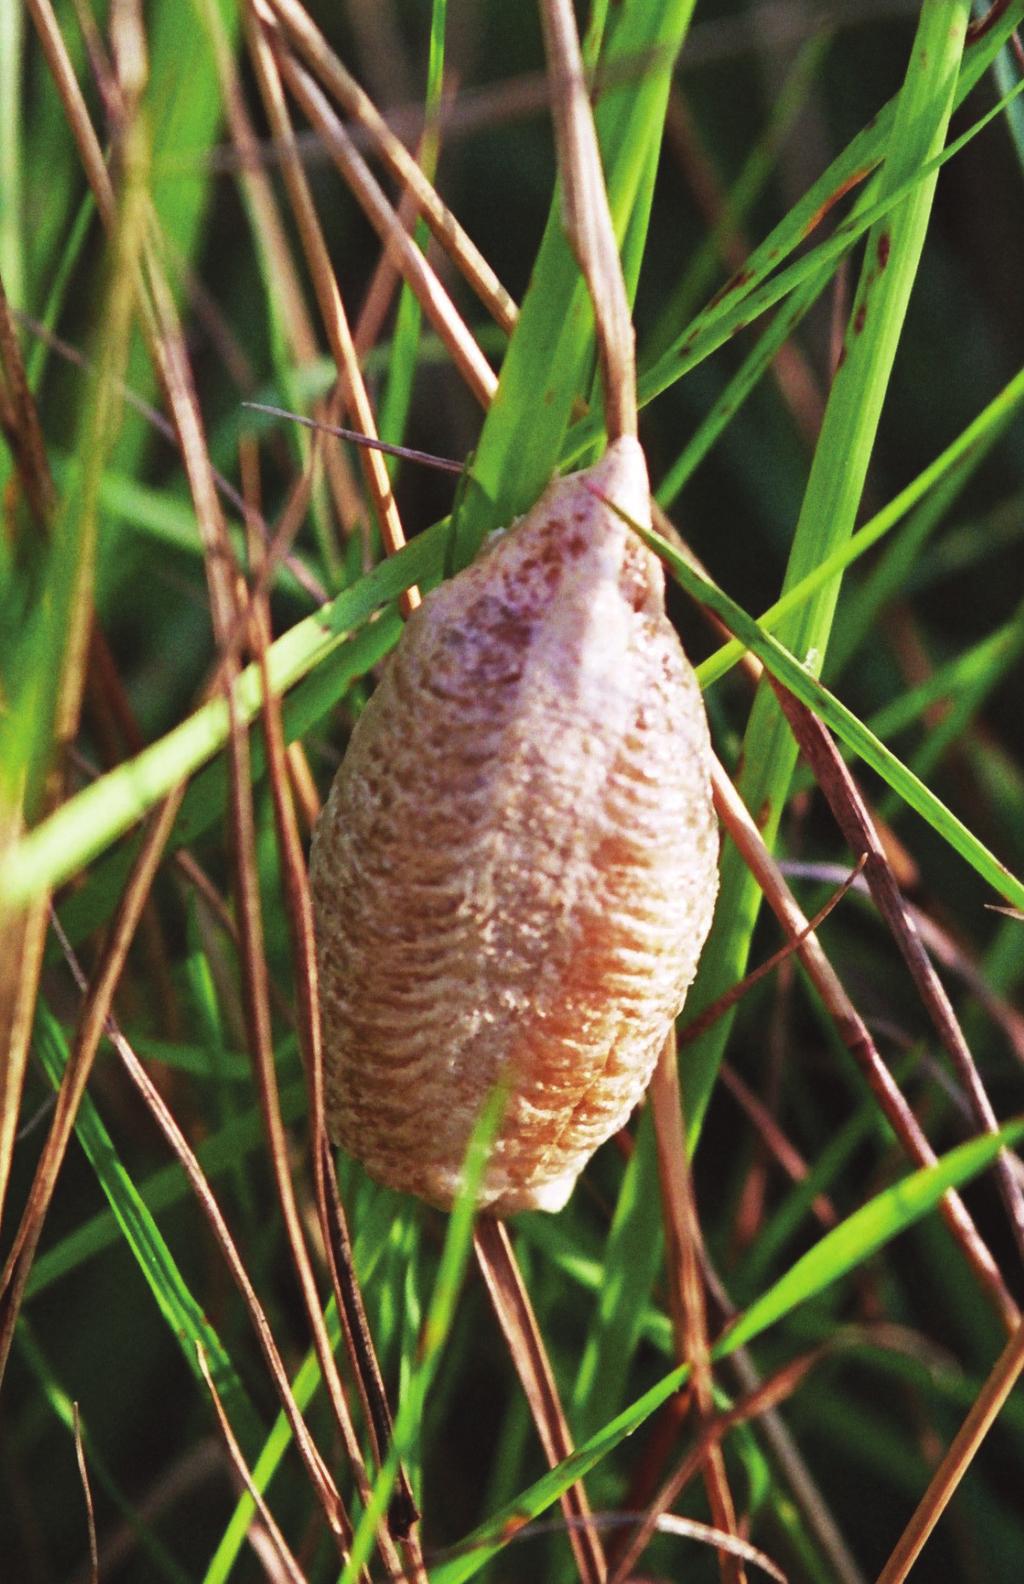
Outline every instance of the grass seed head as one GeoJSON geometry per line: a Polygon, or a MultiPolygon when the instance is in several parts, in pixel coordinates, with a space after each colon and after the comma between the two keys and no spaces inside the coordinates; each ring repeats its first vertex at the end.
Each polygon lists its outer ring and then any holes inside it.
{"type": "Polygon", "coordinates": [[[708,730],[699,688],[665,612],[661,565],[600,495],[647,523],[648,481],[640,445],[626,436],[613,443],[596,467],[553,482],[532,510],[474,564],[430,595],[411,618],[355,731],[315,834],[312,863],[323,1014],[328,1124],[335,1138],[382,1181],[447,1208],[457,1196],[467,1144],[486,1096],[500,1080],[508,1086],[502,1125],[481,1187],[480,1205],[498,1214],[561,1207],[595,1149],[624,1123],[648,1084],[661,1044],[682,1005],[711,922],[717,886],[717,833],[710,792],[708,730]]]}

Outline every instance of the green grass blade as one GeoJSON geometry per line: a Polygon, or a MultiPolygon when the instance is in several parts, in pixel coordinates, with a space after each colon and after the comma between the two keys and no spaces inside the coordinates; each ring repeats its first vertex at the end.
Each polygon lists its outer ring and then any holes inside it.
{"type": "MultiPolygon", "coordinates": [[[[80,1268],[86,1261],[116,1245],[122,1235],[120,1219],[112,1208],[97,1213],[34,1260],[26,1291],[27,1302],[80,1268]]],[[[206,1175],[212,1180],[229,1172],[239,1160],[260,1150],[266,1141],[261,1115],[255,1106],[200,1142],[195,1152],[206,1175]]],[[[135,1189],[152,1219],[186,1199],[192,1190],[182,1168],[175,1162],[157,1170],[135,1189]]],[[[308,1095],[304,1081],[281,1086],[280,1102],[282,1119],[286,1124],[300,1119],[308,1108],[308,1095]]],[[[134,1041],[138,1054],[146,1054],[144,1040],[134,1041]]]]}
{"type": "Polygon", "coordinates": [[[596,1308],[583,1348],[572,1399],[571,1421],[577,1435],[584,1435],[603,1422],[623,1395],[637,1345],[640,1341],[647,1302],[660,1268],[663,1244],[657,1158],[649,1109],[642,1119],[634,1149],[623,1176],[602,1261],[596,1308]]]}
{"type": "MultiPolygon", "coordinates": [[[[773,631],[786,617],[802,609],[807,600],[881,540],[921,502],[924,510],[944,509],[948,498],[945,491],[957,487],[964,474],[973,468],[976,459],[1002,436],[1011,418],[1024,401],[1024,370],[1014,377],[952,443],[853,536],[837,546],[760,616],[760,626],[773,631]]],[[[721,678],[740,658],[745,647],[734,639],[707,658],[696,670],[704,688],[721,678]]]]}
{"type": "MultiPolygon", "coordinates": [[[[669,566],[675,579],[692,595],[714,611],[763,662],[772,675],[828,725],[851,750],[882,777],[898,794],[1006,900],[1018,908],[1024,907],[1024,883],[1008,870],[940,799],[845,706],[796,657],[717,587],[698,575],[668,542],[647,530],[636,529],[669,566]]],[[[718,909],[721,913],[724,903],[720,895],[718,909]]]]}

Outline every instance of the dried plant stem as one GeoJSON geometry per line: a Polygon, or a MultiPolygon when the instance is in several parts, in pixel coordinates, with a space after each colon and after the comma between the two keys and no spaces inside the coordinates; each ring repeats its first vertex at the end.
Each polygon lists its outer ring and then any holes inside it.
{"type": "MultiPolygon", "coordinates": [[[[495,1218],[482,1215],[474,1228],[474,1245],[479,1266],[521,1382],[550,1467],[554,1467],[572,1453],[573,1446],[551,1366],[505,1223],[495,1218]]],[[[590,1508],[582,1481],[574,1482],[563,1495],[561,1503],[582,1584],[605,1584],[607,1567],[599,1536],[589,1522],[590,1508]]]]}
{"type": "MultiPolygon", "coordinates": [[[[206,1218],[246,1308],[298,1448],[333,1534],[351,1536],[339,1493],[311,1437],[292,1394],[288,1376],[275,1343],[266,1316],[203,1169],[170,1110],[111,1013],[104,1030],[131,1079],[185,1173],[200,1208],[206,1218]]],[[[89,984],[55,915],[54,927],[73,976],[84,996],[89,994],[89,984]]]]}
{"type": "Polygon", "coordinates": [[[269,1536],[278,1560],[291,1584],[305,1584],[305,1578],[261,1491],[255,1482],[228,1419],[211,1373],[202,1343],[197,1339],[196,1348],[199,1367],[209,1391],[219,1426],[231,1460],[240,1480],[251,1497],[269,1536]]]}
{"type": "MultiPolygon", "coordinates": [[[[251,215],[255,242],[265,258],[265,272],[273,284],[274,295],[282,320],[286,338],[298,369],[313,364],[320,353],[269,175],[259,160],[257,138],[248,113],[236,63],[223,19],[213,0],[202,0],[203,15],[211,40],[232,140],[240,155],[239,178],[251,215]]],[[[330,463],[325,472],[335,497],[335,508],[344,531],[348,531],[365,516],[359,489],[343,447],[325,444],[323,450],[330,463]]],[[[307,471],[312,472],[321,449],[314,444],[307,461],[307,471]]],[[[327,415],[338,396],[334,392],[321,409],[327,415]]],[[[333,539],[324,547],[332,558],[338,554],[333,539]]]]}
{"type": "MultiPolygon", "coordinates": [[[[246,28],[252,58],[271,127],[282,148],[284,177],[317,297],[324,328],[357,428],[376,439],[376,421],[358,362],[347,317],[307,181],[295,145],[294,137],[275,56],[266,39],[264,25],[249,6],[246,11],[246,28]]],[[[360,454],[364,475],[389,555],[406,543],[384,460],[377,452],[362,449],[360,454]]],[[[413,587],[402,596],[402,609],[408,614],[419,602],[419,592],[413,587]]]]}
{"type": "MultiPolygon", "coordinates": [[[[262,714],[268,769],[294,961],[299,1033],[309,1091],[310,1152],[316,1204],[331,1280],[351,1359],[370,1425],[376,1434],[378,1465],[384,1458],[391,1427],[381,1376],[366,1324],[354,1270],[343,1210],[334,1188],[333,1166],[324,1124],[323,1065],[312,910],[307,873],[287,772],[284,732],[279,701],[272,696],[266,658],[270,634],[269,612],[262,597],[257,605],[253,636],[263,677],[262,714]]],[[[346,1449],[364,1504],[370,1500],[370,1484],[347,1406],[343,1431],[346,1449]]],[[[399,1516],[394,1528],[406,1541],[417,1515],[405,1471],[400,1469],[394,1510],[399,1516]]],[[[415,1577],[425,1573],[417,1540],[408,1541],[415,1577]]],[[[401,1572],[397,1557],[389,1547],[388,1563],[396,1577],[401,1572]]],[[[257,542],[251,548],[259,555],[257,542]]]]}
{"type": "Polygon", "coordinates": [[[73,1426],[76,1456],[82,1488],[86,1514],[89,1561],[89,1576],[90,1584],[99,1584],[99,1560],[94,1507],[81,1429],[79,1403],[75,1400],[72,1404],[73,1426]]]}
{"type": "MultiPolygon", "coordinates": [[[[649,1095],[653,1113],[670,1282],[670,1301],[677,1359],[691,1364],[691,1390],[699,1428],[714,1415],[712,1370],[707,1331],[707,1317],[699,1260],[701,1235],[687,1153],[675,1036],[670,1032],[652,1078],[649,1095]]],[[[708,1447],[703,1472],[713,1523],[727,1534],[737,1536],[736,1515],[720,1443],[708,1447]]],[[[723,1584],[745,1584],[745,1573],[737,1557],[721,1551],[719,1561],[723,1584]]]]}
{"type": "MultiPolygon", "coordinates": [[[[868,809],[853,776],[825,726],[787,690],[775,684],[774,690],[799,745],[804,754],[850,848],[865,854],[865,877],[876,905],[894,937],[933,1024],[966,1093],[975,1121],[982,1130],[996,1134],[1000,1126],[948,995],[928,955],[912,915],[903,898],[868,809]]],[[[1001,1152],[996,1164],[997,1179],[1020,1255],[1024,1256],[1024,1196],[1007,1151],[1001,1152]]]]}
{"type": "MultiPolygon", "coordinates": [[[[862,1019],[813,933],[802,942],[798,954],[834,1022],[837,1032],[856,1062],[910,1160],[917,1166],[933,1165],[937,1157],[882,1060],[862,1019]]],[[[793,935],[805,932],[807,922],[752,818],[718,760],[713,761],[713,788],[720,817],[787,933],[793,935]]],[[[941,1213],[979,1283],[1009,1333],[1015,1328],[1020,1314],[995,1261],[957,1192],[950,1190],[940,1202],[941,1213]]]]}
{"type": "Polygon", "coordinates": [[[497,388],[497,378],[424,254],[420,251],[315,81],[282,47],[276,52],[281,73],[307,117],[323,136],[330,156],[397,267],[452,356],[458,369],[481,406],[487,408],[497,388]]]}
{"type": "Polygon", "coordinates": [[[133,866],[83,1006],[48,1136],[37,1166],[23,1216],[0,1277],[0,1377],[2,1381],[27,1280],[74,1125],[75,1118],[109,1014],[131,942],[184,793],[182,786],[155,812],[133,866]]]}
{"type": "Polygon", "coordinates": [[[935,1473],[908,1526],[879,1576],[876,1584],[901,1584],[910,1571],[1024,1368],[1024,1326],[1023,1322],[1017,1326],[935,1473]]]}
{"type": "Polygon", "coordinates": [[[735,1427],[767,1413],[791,1395],[826,1352],[823,1347],[784,1366],[741,1401],[723,1413],[709,1418],[702,1427],[694,1443],[673,1472],[647,1505],[640,1521],[619,1554],[609,1584],[626,1584],[633,1576],[636,1564],[659,1525],[660,1518],[704,1465],[711,1450],[719,1446],[725,1435],[735,1427]]]}
{"type": "Polygon", "coordinates": [[[605,395],[605,421],[609,440],[637,433],[635,341],[631,314],[604,179],[571,0],[543,0],[541,11],[544,28],[566,232],[585,279],[593,305],[605,395]]]}
{"type": "Polygon", "coordinates": [[[348,116],[362,126],[400,184],[412,194],[421,214],[479,299],[506,332],[511,333],[517,318],[516,306],[491,267],[441,200],[413,156],[380,115],[369,96],[346,70],[298,0],[268,0],[287,35],[348,116]]]}
{"type": "Polygon", "coordinates": [[[853,885],[863,868],[867,858],[863,856],[810,921],[801,935],[791,939],[716,1000],[708,1005],[700,1014],[685,1024],[678,1034],[679,1044],[688,1044],[697,1039],[759,982],[766,977],[796,952],[803,939],[815,932],[828,917],[853,885]]]}

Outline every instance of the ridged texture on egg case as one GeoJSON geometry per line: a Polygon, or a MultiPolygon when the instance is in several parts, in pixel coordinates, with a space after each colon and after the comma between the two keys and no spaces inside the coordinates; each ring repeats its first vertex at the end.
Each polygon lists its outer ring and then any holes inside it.
{"type": "Polygon", "coordinates": [[[447,1208],[453,1202],[473,1125],[492,1086],[504,1075],[508,1101],[479,1202],[495,1213],[560,1208],[593,1151],[625,1122],[649,1081],[660,1047],[682,1004],[711,921],[717,882],[717,833],[710,792],[706,719],[696,680],[665,613],[662,568],[633,532],[593,492],[615,501],[634,519],[647,519],[649,486],[638,442],[620,438],[593,469],[554,482],[530,513],[471,566],[430,595],[411,618],[358,725],[315,833],[312,863],[325,1049],[327,1114],[332,1136],[379,1180],[447,1208]]]}

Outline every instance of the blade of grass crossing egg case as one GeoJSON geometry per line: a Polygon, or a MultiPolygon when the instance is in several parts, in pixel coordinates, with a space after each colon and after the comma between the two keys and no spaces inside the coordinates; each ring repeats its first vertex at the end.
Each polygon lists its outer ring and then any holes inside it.
{"type": "MultiPolygon", "coordinates": [[[[846,335],[844,360],[833,382],[787,567],[785,587],[796,583],[852,533],[885,395],[928,224],[935,176],[921,182],[894,212],[868,235],[863,266],[846,335]]],[[[882,185],[891,188],[941,148],[946,136],[969,13],[966,0],[951,8],[945,0],[934,0],[922,9],[904,85],[898,98],[882,185]]],[[[706,1006],[743,975],[762,897],[736,849],[725,845],[717,919],[691,997],[691,1015],[706,1006]]],[[[796,745],[771,691],[763,686],[756,696],[745,738],[740,792],[770,844],[774,841],[797,758],[796,745]]],[[[696,1142],[733,1020],[729,1013],[687,1051],[683,1077],[691,1142],[696,1142]]],[[[820,670],[840,589],[838,578],[827,584],[780,629],[786,646],[820,670]]]]}
{"type": "MultiPolygon", "coordinates": [[[[712,1352],[719,1359],[748,1343],[850,1271],[932,1210],[948,1189],[961,1186],[990,1166],[1002,1148],[1011,1147],[1024,1136],[1024,1121],[1014,1122],[998,1133],[974,1139],[885,1190],[829,1232],[744,1313],[712,1352]]],[[[519,1528],[548,1509],[571,1483],[585,1475],[637,1429],[686,1382],[690,1366],[684,1364],[673,1370],[583,1444],[567,1459],[486,1520],[457,1547],[455,1554],[432,1568],[432,1584],[463,1584],[504,1548],[519,1528]]]]}
{"type": "Polygon", "coordinates": [[[1024,883],[1003,864],[930,789],[878,739],[862,721],[818,681],[814,673],[722,591],[695,572],[667,541],[644,529],[639,532],[669,566],[674,577],[685,589],[719,616],[762,661],[766,669],[834,731],[840,740],[881,776],[897,793],[1012,906],[1024,907],[1024,883]]]}
{"type": "MultiPolygon", "coordinates": [[[[224,746],[228,732],[227,706],[222,698],[206,704],[154,744],[81,791],[25,838],[0,866],[0,896],[9,901],[29,896],[70,876],[136,822],[170,790],[224,746]]],[[[332,654],[352,628],[356,627],[410,581],[428,582],[439,573],[444,534],[440,527],[421,536],[319,612],[287,631],[268,651],[272,687],[281,694],[332,654]]],[[[260,668],[251,664],[241,675],[235,689],[239,712],[246,724],[255,718],[261,702],[260,668]]]]}
{"type": "MultiPolygon", "coordinates": [[[[522,310],[503,363],[497,393],[486,418],[472,465],[470,481],[458,516],[455,559],[457,569],[471,561],[485,535],[533,505],[555,469],[572,403],[586,391],[594,352],[593,318],[584,282],[563,232],[559,195],[556,191],[522,310]]],[[[595,106],[595,118],[612,215],[620,242],[627,233],[642,191],[649,201],[652,150],[660,146],[672,62],[686,35],[694,0],[626,0],[610,14],[600,64],[612,77],[595,106]],[[644,61],[641,77],[614,82],[615,67],[644,61]]]]}
{"type": "MultiPolygon", "coordinates": [[[[207,706],[134,760],[80,793],[20,845],[4,877],[7,884],[50,884],[71,874],[139,818],[180,778],[222,748],[226,726],[214,706],[207,706]]],[[[307,729],[338,701],[348,681],[387,652],[401,628],[394,617],[387,617],[336,653],[332,642],[324,649],[325,630],[346,631],[414,581],[429,587],[439,577],[446,524],[438,524],[336,599],[331,606],[291,628],[272,648],[276,680],[282,689],[297,678],[305,677],[285,701],[285,724],[289,741],[307,729]]],[[[837,546],[763,615],[762,624],[774,628],[783,616],[800,608],[814,591],[879,541],[923,496],[930,511],[928,496],[956,469],[970,468],[974,456],[1000,434],[1024,398],[1024,370],[1009,383],[945,450],[852,538],[837,546]]],[[[66,926],[73,942],[101,921],[126,871],[128,856],[120,853],[104,860],[66,905],[66,926]]],[[[206,829],[224,805],[224,767],[215,763],[198,775],[187,796],[170,845],[172,849],[206,829]]],[[[724,674],[744,650],[735,640],[704,661],[697,671],[705,687],[724,674]]],[[[254,735],[254,774],[263,773],[259,734],[254,735]]],[[[259,707],[255,694],[246,711],[259,707]]]]}
{"type": "MultiPolygon", "coordinates": [[[[214,1380],[231,1421],[249,1448],[258,1444],[259,1421],[226,1349],[182,1277],[180,1269],[118,1153],[89,1095],[84,1095],[76,1118],[75,1132],[115,1216],[125,1239],[190,1370],[202,1386],[196,1355],[197,1342],[204,1348],[214,1380]]],[[[67,1062],[68,1050],[59,1023],[41,1002],[38,1013],[35,1047],[50,1081],[57,1089],[67,1062]]]]}

